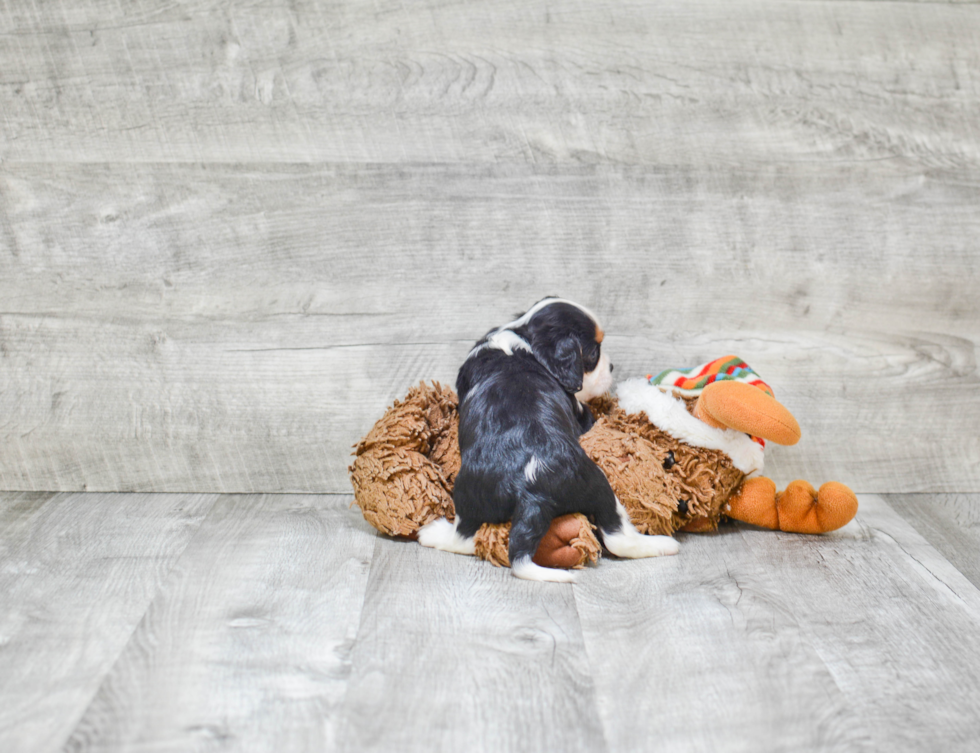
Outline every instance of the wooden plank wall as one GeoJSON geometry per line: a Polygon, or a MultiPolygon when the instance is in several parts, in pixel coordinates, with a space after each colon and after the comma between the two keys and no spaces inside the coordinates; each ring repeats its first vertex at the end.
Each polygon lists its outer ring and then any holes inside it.
{"type": "Polygon", "coordinates": [[[767,466],[776,481],[840,479],[861,492],[980,492],[980,382],[975,359],[980,327],[980,11],[976,4],[727,0],[647,3],[443,2],[134,2],[42,3],[0,2],[0,489],[208,492],[346,492],[350,446],[392,402],[422,378],[452,382],[471,341],[547,293],[580,300],[601,314],[618,378],[738,353],[753,365],[800,420],[805,437],[797,447],[772,449],[767,466]]]}

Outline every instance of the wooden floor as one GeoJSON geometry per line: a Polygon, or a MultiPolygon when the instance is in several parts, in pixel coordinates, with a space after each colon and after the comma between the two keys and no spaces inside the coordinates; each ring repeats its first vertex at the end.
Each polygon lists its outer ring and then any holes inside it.
{"type": "Polygon", "coordinates": [[[860,750],[975,751],[980,723],[980,628],[980,495],[861,496],[858,518],[839,532],[819,537],[779,534],[734,524],[713,535],[682,535],[680,556],[650,561],[601,561],[573,586],[522,582],[483,562],[377,536],[343,495],[190,495],[1,493],[0,506],[0,751],[72,750],[413,751],[762,751],[860,750]]]}

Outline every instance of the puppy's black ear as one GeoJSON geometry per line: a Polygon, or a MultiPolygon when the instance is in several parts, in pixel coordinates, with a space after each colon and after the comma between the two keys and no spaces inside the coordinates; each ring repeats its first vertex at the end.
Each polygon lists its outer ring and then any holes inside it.
{"type": "Polygon", "coordinates": [[[558,381],[567,392],[575,393],[581,390],[583,385],[584,369],[582,353],[580,345],[576,338],[569,336],[552,341],[546,340],[542,343],[537,338],[533,345],[533,353],[535,357],[558,381]]]}

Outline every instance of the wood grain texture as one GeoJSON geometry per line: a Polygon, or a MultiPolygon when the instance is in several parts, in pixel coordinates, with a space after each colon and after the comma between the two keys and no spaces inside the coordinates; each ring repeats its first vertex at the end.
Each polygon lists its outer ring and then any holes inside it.
{"type": "Polygon", "coordinates": [[[979,720],[980,662],[971,650],[980,632],[980,592],[879,497],[865,494],[856,520],[833,534],[814,537],[775,533],[740,525],[726,528],[717,536],[684,536],[679,557],[661,562],[624,563],[607,561],[574,588],[610,750],[636,750],[648,741],[663,750],[874,750],[897,749],[973,750],[979,720]]]}
{"type": "Polygon", "coordinates": [[[980,91],[980,10],[974,5],[873,2],[771,2],[747,0],[669,3],[603,2],[552,5],[538,1],[400,3],[392,1],[228,3],[204,0],[171,4],[100,0],[85,5],[7,2],[0,9],[0,96],[4,104],[2,161],[307,161],[399,163],[426,162],[550,162],[727,165],[809,160],[875,160],[906,156],[931,168],[980,164],[975,115],[980,91]]]}
{"type": "Polygon", "coordinates": [[[872,750],[865,726],[851,708],[824,662],[807,638],[804,620],[785,605],[785,594],[772,583],[768,562],[756,556],[733,527],[725,527],[718,535],[679,535],[680,553],[674,557],[642,561],[603,560],[574,589],[610,751],[656,750],[661,751],[872,750]]]}
{"type": "Polygon", "coordinates": [[[64,744],[193,534],[216,499],[213,495],[93,495],[1,492],[0,497],[0,751],[57,751],[64,744]]]}
{"type": "Polygon", "coordinates": [[[975,352],[980,329],[979,183],[967,172],[920,171],[893,165],[801,165],[750,171],[628,167],[442,166],[363,167],[348,166],[10,165],[0,173],[0,213],[7,229],[0,242],[0,488],[248,492],[265,491],[346,492],[349,450],[391,402],[424,377],[450,383],[473,340],[547,293],[578,299],[602,315],[617,378],[693,364],[733,351],[749,361],[770,383],[804,428],[800,446],[770,452],[769,470],[781,486],[794,478],[844,481],[859,491],[967,491],[980,489],[980,394],[975,352]]]}
{"type": "MultiPolygon", "coordinates": [[[[0,500],[0,740],[4,751],[377,750],[817,751],[930,749],[971,752],[980,720],[980,660],[971,649],[980,637],[980,589],[892,507],[892,496],[861,495],[858,518],[841,530],[821,537],[781,534],[737,524],[714,535],[685,535],[679,556],[643,561],[602,560],[573,586],[527,583],[483,562],[377,536],[349,506],[350,496],[206,496],[5,493],[0,500]]],[[[951,510],[962,524],[973,516],[962,498],[918,496],[912,503],[951,510]]]]}
{"type": "Polygon", "coordinates": [[[761,531],[745,531],[743,535],[771,569],[774,587],[785,596],[784,605],[795,612],[806,627],[806,636],[826,664],[853,711],[868,728],[875,751],[908,747],[967,752],[976,748],[976,732],[980,725],[980,658],[968,647],[977,645],[980,634],[980,591],[887,504],[887,497],[864,495],[856,522],[851,525],[853,536],[842,540],[839,549],[827,551],[807,540],[786,540],[788,535],[764,536],[761,531]]]}
{"type": "Polygon", "coordinates": [[[976,586],[980,589],[980,495],[946,494],[942,495],[887,495],[888,505],[899,514],[955,567],[976,586]]]}
{"type": "Polygon", "coordinates": [[[288,751],[333,750],[338,711],[350,671],[351,654],[376,533],[348,508],[351,497],[276,496],[220,497],[149,609],[66,744],[66,750],[203,750],[207,749],[288,751]]]}
{"type": "Polygon", "coordinates": [[[491,751],[602,751],[606,749],[571,586],[519,581],[507,570],[473,558],[426,549],[417,544],[378,538],[352,661],[353,667],[344,706],[339,751],[419,751],[444,750],[491,751]]]}

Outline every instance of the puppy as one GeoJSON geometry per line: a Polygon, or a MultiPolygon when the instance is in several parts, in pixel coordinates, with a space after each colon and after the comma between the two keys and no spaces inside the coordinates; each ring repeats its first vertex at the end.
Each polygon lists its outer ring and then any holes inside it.
{"type": "Polygon", "coordinates": [[[423,545],[457,553],[474,554],[474,535],[484,523],[511,522],[509,553],[513,575],[528,580],[573,582],[573,572],[542,567],[531,561],[553,518],[577,511],[594,517],[603,545],[616,556],[632,558],[676,554],[679,544],[668,536],[644,536],[637,532],[600,468],[582,451],[577,438],[591,427],[594,419],[584,402],[604,393],[612,384],[612,365],[601,349],[603,332],[594,315],[586,307],[551,296],[540,301],[519,318],[488,333],[473,346],[459,372],[456,384],[459,403],[461,466],[454,485],[455,523],[440,518],[420,529],[417,539],[423,545]]]}

